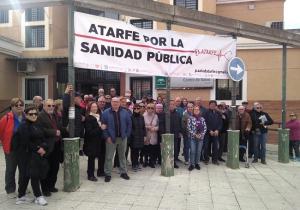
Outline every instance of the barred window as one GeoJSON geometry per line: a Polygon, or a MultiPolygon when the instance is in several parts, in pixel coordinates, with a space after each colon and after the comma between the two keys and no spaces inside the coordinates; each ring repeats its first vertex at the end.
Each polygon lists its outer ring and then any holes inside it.
{"type": "Polygon", "coordinates": [[[26,38],[25,47],[28,48],[34,48],[45,47],[45,27],[43,26],[26,26],[26,38]]]}
{"type": "Polygon", "coordinates": [[[26,78],[25,81],[25,100],[32,100],[33,97],[39,95],[37,96],[42,96],[40,97],[45,98],[45,79],[41,78],[26,78]]]}
{"type": "Polygon", "coordinates": [[[27,18],[25,18],[27,22],[36,21],[43,21],[44,19],[44,8],[29,8],[25,10],[25,17],[27,18]]]}
{"type": "Polygon", "coordinates": [[[198,10],[198,0],[174,0],[174,5],[180,6],[184,7],[188,9],[198,10]]]}
{"type": "Polygon", "coordinates": [[[152,77],[132,77],[131,76],[130,81],[131,86],[132,94],[135,98],[139,100],[142,99],[143,96],[147,96],[148,94],[152,95],[153,90],[152,89],[152,77]]]}
{"type": "Polygon", "coordinates": [[[0,10],[0,24],[10,23],[9,22],[9,10],[0,10]]]}
{"type": "Polygon", "coordinates": [[[132,19],[134,20],[130,20],[130,23],[136,27],[146,29],[153,29],[153,22],[152,20],[140,19],[132,19]]]}
{"type": "Polygon", "coordinates": [[[283,29],[283,22],[272,22],[270,27],[276,29],[284,30],[283,29]]]}
{"type": "MultiPolygon", "coordinates": [[[[216,100],[231,100],[231,96],[232,92],[233,81],[229,79],[217,79],[216,82],[216,100]]],[[[236,90],[237,95],[236,98],[238,100],[242,100],[242,81],[238,82],[237,81],[236,90]]]]}

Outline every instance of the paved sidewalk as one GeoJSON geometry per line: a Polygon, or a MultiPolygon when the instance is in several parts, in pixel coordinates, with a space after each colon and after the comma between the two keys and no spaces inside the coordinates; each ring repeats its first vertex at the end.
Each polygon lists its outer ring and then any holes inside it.
{"type": "MultiPolygon", "coordinates": [[[[269,209],[273,210],[278,209],[286,210],[291,209],[300,209],[300,162],[291,162],[288,164],[282,164],[277,162],[277,146],[268,145],[268,150],[267,165],[258,164],[252,165],[247,170],[242,163],[239,170],[232,170],[228,168],[223,164],[219,166],[209,165],[205,167],[203,163],[200,171],[195,170],[190,173],[185,165],[179,163],[180,169],[175,170],[175,176],[170,178],[160,176],[160,168],[152,169],[148,168],[136,173],[129,170],[130,180],[126,181],[120,178],[116,169],[113,174],[111,183],[105,183],[102,177],[95,183],[86,180],[86,171],[87,157],[81,157],[81,186],[78,191],[71,193],[62,192],[62,186],[63,170],[60,168],[59,179],[57,185],[60,191],[47,199],[49,204],[45,207],[36,206],[35,204],[15,205],[15,200],[7,198],[4,188],[4,172],[5,166],[3,153],[1,150],[0,161],[0,173],[2,177],[0,180],[0,209],[6,210],[21,209],[60,209],[65,210],[69,209],[98,210],[102,209],[121,210],[125,209],[140,210],[165,209],[175,210],[176,209],[189,209],[194,210],[201,209],[221,209],[219,210],[249,209],[258,210],[269,209]]],[[[33,196],[32,193],[28,196],[33,196]]]]}

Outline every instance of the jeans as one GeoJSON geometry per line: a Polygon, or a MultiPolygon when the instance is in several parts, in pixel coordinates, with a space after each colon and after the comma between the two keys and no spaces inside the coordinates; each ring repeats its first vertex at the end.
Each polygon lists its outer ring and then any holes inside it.
{"type": "Polygon", "coordinates": [[[253,135],[254,145],[254,158],[256,161],[259,157],[263,162],[265,160],[266,152],[266,145],[267,137],[267,133],[262,133],[260,134],[255,134],[253,135]]]}
{"type": "Polygon", "coordinates": [[[200,157],[202,149],[203,144],[203,140],[200,140],[190,139],[190,164],[193,165],[199,164],[200,160],[200,157]]]}
{"type": "Polygon", "coordinates": [[[111,176],[112,168],[112,160],[116,149],[118,150],[118,154],[120,166],[119,169],[121,174],[126,173],[127,173],[127,168],[125,154],[126,149],[127,145],[127,139],[116,138],[115,143],[106,143],[106,153],[104,171],[106,175],[107,176],[111,176]]]}
{"type": "Polygon", "coordinates": [[[190,157],[190,143],[191,145],[190,141],[190,137],[189,139],[188,135],[185,134],[183,135],[184,145],[183,151],[185,162],[188,162],[190,157]]]}
{"type": "Polygon", "coordinates": [[[296,158],[300,158],[299,148],[300,142],[300,141],[290,141],[289,144],[289,151],[290,157],[293,157],[293,149],[295,152],[295,156],[296,158]]]}
{"type": "Polygon", "coordinates": [[[16,174],[17,164],[17,158],[15,153],[13,152],[12,152],[8,154],[5,154],[6,169],[5,172],[5,189],[7,193],[12,193],[16,191],[15,174],[16,174]]]}

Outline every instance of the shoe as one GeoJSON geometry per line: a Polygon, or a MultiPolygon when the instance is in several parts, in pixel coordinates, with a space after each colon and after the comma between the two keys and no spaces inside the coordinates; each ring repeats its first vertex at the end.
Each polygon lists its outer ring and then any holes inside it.
{"type": "Polygon", "coordinates": [[[190,162],[186,161],[185,160],[184,165],[189,165],[189,163],[190,162]]]}
{"type": "Polygon", "coordinates": [[[209,163],[209,161],[205,160],[204,161],[205,165],[208,165],[209,163]]]}
{"type": "Polygon", "coordinates": [[[261,160],[261,163],[265,165],[267,164],[265,160],[261,160]]]}
{"type": "Polygon", "coordinates": [[[180,167],[175,163],[174,164],[174,168],[176,168],[176,169],[180,167]]]}
{"type": "Polygon", "coordinates": [[[33,199],[30,198],[26,196],[22,196],[21,198],[17,198],[16,201],[16,205],[24,204],[25,203],[29,203],[33,202],[33,199]]]}
{"type": "Polygon", "coordinates": [[[87,178],[89,179],[87,180],[95,182],[97,181],[97,178],[93,176],[87,178]]]}
{"type": "Polygon", "coordinates": [[[35,200],[35,204],[39,205],[44,206],[48,204],[46,200],[43,196],[39,196],[41,197],[37,197],[35,200]]]}
{"type": "Polygon", "coordinates": [[[257,163],[258,161],[259,160],[255,159],[251,162],[253,163],[257,163]]]}
{"type": "Polygon", "coordinates": [[[211,162],[215,165],[219,165],[219,163],[220,162],[216,161],[211,162]]]}
{"type": "Polygon", "coordinates": [[[79,156],[84,156],[84,154],[83,150],[80,150],[79,152],[79,156]]]}
{"type": "Polygon", "coordinates": [[[122,178],[126,180],[129,180],[131,178],[126,174],[128,173],[123,173],[119,176],[122,178]]]}
{"type": "Polygon", "coordinates": [[[190,171],[192,171],[194,168],[193,164],[192,166],[191,164],[188,169],[190,171]]]}
{"type": "Polygon", "coordinates": [[[111,176],[105,176],[105,182],[110,182],[111,180],[111,176]]]}
{"type": "Polygon", "coordinates": [[[196,164],[195,167],[197,170],[200,170],[201,168],[199,164],[196,164]]]}
{"type": "Polygon", "coordinates": [[[49,191],[44,191],[42,194],[47,197],[50,197],[51,196],[51,192],[49,191]]]}
{"type": "Polygon", "coordinates": [[[105,175],[105,173],[103,172],[97,172],[97,177],[104,177],[105,175]]]}
{"type": "Polygon", "coordinates": [[[58,192],[58,189],[54,187],[50,189],[50,192],[54,193],[58,192]]]}
{"type": "Polygon", "coordinates": [[[155,168],[155,165],[152,163],[148,165],[152,168],[155,168]]]}
{"type": "Polygon", "coordinates": [[[11,199],[17,198],[17,194],[14,192],[10,193],[8,193],[7,196],[10,200],[11,199]]]}
{"type": "Polygon", "coordinates": [[[137,166],[133,166],[132,169],[135,173],[136,172],[138,171],[138,167],[137,166]]]}
{"type": "Polygon", "coordinates": [[[218,158],[218,161],[223,162],[224,162],[226,161],[222,158],[218,158]]]}

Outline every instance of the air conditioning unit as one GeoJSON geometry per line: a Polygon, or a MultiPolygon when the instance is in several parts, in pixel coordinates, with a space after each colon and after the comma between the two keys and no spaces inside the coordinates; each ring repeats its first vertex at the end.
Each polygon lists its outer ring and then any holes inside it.
{"type": "Polygon", "coordinates": [[[17,62],[17,72],[24,73],[32,73],[36,71],[36,64],[32,62],[17,62]]]}

